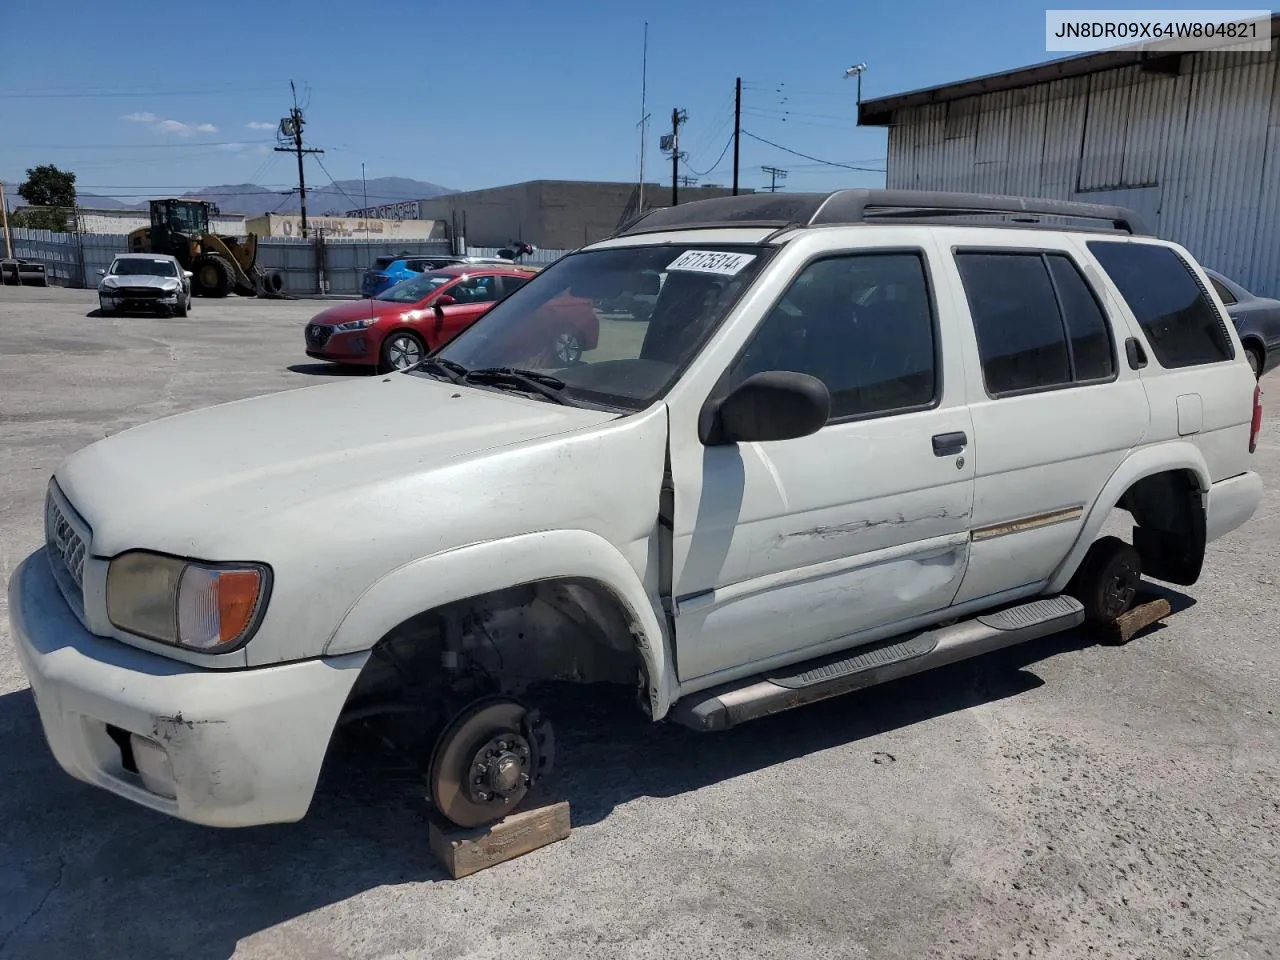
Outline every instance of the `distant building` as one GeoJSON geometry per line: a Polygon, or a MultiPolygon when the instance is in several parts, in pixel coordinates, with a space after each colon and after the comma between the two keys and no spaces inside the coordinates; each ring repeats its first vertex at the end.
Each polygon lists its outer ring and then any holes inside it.
{"type": "MultiPolygon", "coordinates": [[[[308,234],[313,237],[318,233],[333,239],[408,240],[448,239],[445,221],[425,219],[382,219],[374,217],[352,217],[308,216],[308,234]]],[[[261,237],[302,237],[300,215],[267,214],[247,219],[245,226],[247,230],[261,237]]]]}
{"type": "MultiPolygon", "coordinates": [[[[145,207],[137,209],[97,209],[80,207],[75,210],[80,232],[97,235],[125,235],[136,229],[150,226],[149,210],[145,207]]],[[[232,214],[219,214],[211,219],[211,229],[215,232],[227,235],[245,235],[245,216],[232,214]]],[[[69,214],[68,229],[74,233],[76,223],[69,214]]],[[[18,210],[27,209],[19,206],[18,210]]]]}
{"type": "MultiPolygon", "coordinates": [[[[503,247],[517,239],[544,249],[575,249],[605,237],[638,213],[639,190],[637,183],[540,180],[452,194],[417,202],[421,219],[444,220],[464,230],[466,243],[476,248],[503,247]]],[[[644,185],[644,209],[670,206],[671,188],[656,183],[644,185]]],[[[679,198],[682,203],[732,194],[728,187],[680,187],[679,198]]]]}
{"type": "Polygon", "coordinates": [[[1259,295],[1280,296],[1280,15],[1271,19],[1271,52],[1213,52],[1179,53],[1127,50],[1104,51],[860,103],[859,125],[888,127],[888,188],[1010,194],[1117,204],[1138,210],[1160,235],[1186,246],[1206,267],[1217,269],[1259,295]]]}

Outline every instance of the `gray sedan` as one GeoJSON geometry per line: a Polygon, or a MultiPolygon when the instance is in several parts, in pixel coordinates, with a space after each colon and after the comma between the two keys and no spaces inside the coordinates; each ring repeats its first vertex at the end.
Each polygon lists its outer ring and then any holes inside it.
{"type": "Polygon", "coordinates": [[[1236,327],[1255,375],[1260,376],[1280,364],[1280,300],[1255,296],[1235,282],[1211,270],[1206,271],[1236,327]]]}

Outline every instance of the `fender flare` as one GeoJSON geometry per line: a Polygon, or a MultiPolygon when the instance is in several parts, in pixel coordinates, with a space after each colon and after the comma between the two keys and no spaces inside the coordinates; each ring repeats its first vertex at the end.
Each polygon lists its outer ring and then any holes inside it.
{"type": "Polygon", "coordinates": [[[1211,477],[1204,457],[1194,444],[1184,441],[1172,441],[1139,449],[1130,453],[1113,472],[1089,511],[1074,545],[1050,579],[1046,589],[1051,593],[1062,592],[1104,525],[1108,515],[1128,488],[1137,481],[1155,474],[1178,470],[1189,471],[1195,475],[1202,499],[1211,488],[1211,477]]]}
{"type": "Polygon", "coordinates": [[[414,560],[388,573],[363,592],[343,617],[325,645],[323,656],[335,656],[369,650],[395,626],[418,614],[449,603],[519,585],[557,578],[580,578],[597,582],[617,599],[633,623],[636,650],[644,662],[649,680],[649,700],[652,719],[662,719],[669,707],[676,680],[666,635],[655,606],[633,567],[611,543],[596,534],[581,529],[540,532],[466,545],[414,560]]]}

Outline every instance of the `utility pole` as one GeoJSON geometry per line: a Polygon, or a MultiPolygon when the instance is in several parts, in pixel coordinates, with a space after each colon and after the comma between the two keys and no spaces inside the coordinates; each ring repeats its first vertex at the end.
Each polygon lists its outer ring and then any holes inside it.
{"type": "Polygon", "coordinates": [[[761,170],[765,173],[770,175],[771,181],[769,189],[771,193],[776,192],[778,182],[786,179],[787,175],[787,170],[771,166],[762,166],[761,170]]]}
{"type": "Polygon", "coordinates": [[[305,154],[324,154],[323,149],[304,148],[302,132],[305,122],[302,109],[297,105],[296,88],[291,80],[291,89],[293,93],[293,107],[290,111],[289,116],[281,120],[277,138],[282,143],[293,141],[291,146],[278,145],[274,148],[275,152],[294,152],[297,158],[301,219],[301,236],[305,238],[308,234],[305,178],[303,158],[305,154]]]}
{"type": "Polygon", "coordinates": [[[678,140],[680,124],[686,122],[688,118],[687,112],[679,108],[672,108],[672,132],[662,137],[660,144],[662,150],[670,150],[672,161],[672,206],[678,205],[678,196],[679,162],[684,156],[679,149],[678,140]]]}
{"type": "MultiPolygon", "coordinates": [[[[6,252],[6,259],[13,259],[11,238],[9,224],[7,216],[7,202],[5,198],[3,181],[0,179],[0,216],[3,220],[3,228],[6,252]]],[[[1,277],[0,282],[4,282],[1,277]]]]}
{"type": "Polygon", "coordinates": [[[679,185],[686,187],[690,187],[695,186],[698,182],[698,178],[690,176],[682,175],[678,177],[679,185]]]}
{"type": "Polygon", "coordinates": [[[736,78],[735,97],[734,132],[733,179],[732,195],[737,196],[739,192],[739,165],[741,126],[740,122],[741,111],[742,81],[740,77],[736,78]]]}
{"type": "Polygon", "coordinates": [[[637,214],[644,213],[645,162],[646,140],[646,134],[649,117],[647,110],[647,41],[648,25],[647,20],[644,25],[644,36],[642,58],[642,88],[640,130],[640,153],[637,214]]]}

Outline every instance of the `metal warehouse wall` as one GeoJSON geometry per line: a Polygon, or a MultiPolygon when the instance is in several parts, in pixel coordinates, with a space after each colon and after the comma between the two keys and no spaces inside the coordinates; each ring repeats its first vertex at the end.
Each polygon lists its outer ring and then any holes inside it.
{"type": "Polygon", "coordinates": [[[1200,260],[1262,295],[1280,297],[1280,47],[1268,53],[1203,53],[1186,55],[1178,77],[1144,72],[1137,66],[899,111],[889,132],[887,187],[1017,194],[1124,204],[1145,213],[1162,236],[1184,245],[1200,260]]]}

